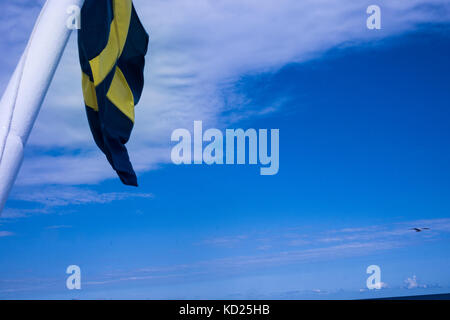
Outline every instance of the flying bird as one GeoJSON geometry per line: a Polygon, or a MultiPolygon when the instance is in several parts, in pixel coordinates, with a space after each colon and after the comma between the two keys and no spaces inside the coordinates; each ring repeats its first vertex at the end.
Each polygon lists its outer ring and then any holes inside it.
{"type": "Polygon", "coordinates": [[[416,232],[420,232],[424,230],[430,230],[430,228],[425,227],[423,228],[412,228],[408,230],[415,230],[416,232]]]}

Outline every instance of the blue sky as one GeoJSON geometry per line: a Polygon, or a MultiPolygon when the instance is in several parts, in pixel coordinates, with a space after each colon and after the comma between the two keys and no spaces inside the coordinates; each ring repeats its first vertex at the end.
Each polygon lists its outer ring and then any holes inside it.
{"type": "MultiPolygon", "coordinates": [[[[147,83],[130,146],[132,159],[138,169],[141,186],[137,190],[122,186],[92,142],[82,106],[75,42],[73,36],[29,142],[24,167],[0,221],[0,298],[152,298],[294,298],[334,299],[450,292],[450,202],[449,97],[450,11],[445,1],[381,2],[383,30],[373,32],[365,28],[365,8],[371,3],[295,1],[283,0],[275,7],[268,1],[200,1],[194,5],[181,1],[134,2],[152,38],[146,74],[147,83]],[[274,176],[259,176],[259,166],[177,166],[170,164],[170,132],[176,128],[192,129],[193,120],[204,120],[204,128],[280,128],[280,172],[274,176]],[[82,291],[65,289],[65,269],[73,263],[82,269],[82,291]],[[375,292],[365,289],[368,265],[380,265],[384,288],[375,292]],[[431,227],[427,232],[414,233],[411,227],[431,227]]],[[[2,4],[4,15],[0,24],[2,33],[15,25],[14,34],[0,40],[0,49],[10,48],[11,56],[1,55],[0,89],[4,88],[29,34],[41,1],[19,1],[14,4],[2,4]]]]}

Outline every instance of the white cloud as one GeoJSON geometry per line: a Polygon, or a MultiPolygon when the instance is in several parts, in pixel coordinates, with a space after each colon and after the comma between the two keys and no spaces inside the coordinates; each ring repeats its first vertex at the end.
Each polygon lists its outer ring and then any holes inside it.
{"type": "Polygon", "coordinates": [[[291,227],[287,229],[269,229],[261,231],[250,231],[246,234],[232,235],[217,235],[213,238],[202,241],[201,244],[221,247],[245,246],[253,245],[259,250],[277,249],[280,247],[298,247],[307,248],[313,246],[333,246],[340,247],[341,245],[356,244],[370,242],[384,242],[388,243],[392,246],[399,247],[407,245],[414,245],[424,241],[431,241],[439,239],[443,236],[447,236],[450,231],[450,218],[436,218],[438,219],[417,220],[356,228],[347,228],[336,230],[326,230],[316,233],[305,233],[304,227],[291,227]],[[431,228],[425,236],[410,229],[410,226],[425,225],[431,228]]]}
{"type": "Polygon", "coordinates": [[[43,214],[48,213],[48,209],[26,209],[6,208],[1,214],[0,219],[5,220],[11,220],[19,218],[23,218],[36,214],[43,214]]]}
{"type": "Polygon", "coordinates": [[[6,231],[0,231],[0,238],[3,237],[13,236],[14,234],[14,233],[6,231]]]}
{"type": "Polygon", "coordinates": [[[16,200],[39,203],[44,205],[47,207],[53,207],[71,205],[79,205],[97,203],[101,204],[133,198],[153,198],[152,194],[143,193],[123,192],[101,193],[91,190],[81,188],[69,187],[48,187],[33,190],[33,192],[21,192],[13,193],[12,198],[16,200]]]}
{"type": "Polygon", "coordinates": [[[416,275],[413,275],[413,277],[409,277],[404,281],[405,283],[406,288],[409,289],[422,288],[426,288],[426,285],[421,285],[418,283],[416,275]]]}
{"type": "Polygon", "coordinates": [[[64,229],[68,229],[73,227],[69,225],[53,225],[55,226],[50,226],[46,227],[46,229],[53,230],[64,229]]]}
{"type": "MultiPolygon", "coordinates": [[[[206,125],[220,127],[241,116],[252,116],[244,107],[252,102],[234,92],[233,85],[244,75],[275,71],[289,63],[302,62],[319,57],[327,50],[339,45],[357,44],[411,30],[422,23],[449,21],[448,0],[380,0],[383,22],[381,31],[368,31],[365,24],[366,15],[365,10],[371,1],[335,0],[280,0],[275,3],[271,0],[158,0],[152,1],[134,0],[136,7],[151,36],[151,44],[146,73],[146,85],[142,100],[137,108],[137,121],[129,147],[132,160],[139,172],[157,168],[157,164],[169,161],[170,131],[180,127],[191,128],[193,120],[203,120],[206,125]],[[223,111],[231,111],[231,116],[226,118],[220,116],[223,111]]],[[[115,176],[92,141],[83,108],[75,37],[73,37],[59,69],[29,142],[33,149],[46,150],[62,147],[61,155],[49,157],[33,152],[27,156],[18,182],[23,185],[46,184],[72,184],[95,183],[115,176]]],[[[5,34],[13,24],[15,36],[8,36],[0,42],[1,49],[11,48],[11,54],[0,59],[1,68],[10,73],[13,62],[18,60],[18,48],[23,48],[30,25],[29,20],[36,15],[36,5],[43,1],[23,1],[1,6],[9,14],[0,24],[0,33],[5,34]],[[20,10],[24,3],[32,3],[28,10],[20,10]]],[[[276,106],[259,106],[255,112],[276,110],[276,106]]],[[[3,87],[6,76],[3,72],[0,77],[3,87]]]]}
{"type": "Polygon", "coordinates": [[[217,237],[210,239],[205,240],[203,243],[204,244],[215,246],[221,246],[230,248],[234,247],[238,245],[243,241],[247,239],[249,237],[246,235],[237,235],[239,236],[221,237],[217,237]]]}
{"type": "MultiPolygon", "coordinates": [[[[3,211],[0,217],[0,221],[7,222],[5,221],[29,217],[34,215],[45,214],[50,214],[54,212],[53,208],[71,205],[103,204],[130,199],[151,199],[155,196],[150,193],[128,192],[98,192],[87,188],[63,186],[31,187],[15,187],[10,199],[18,201],[29,202],[42,205],[42,207],[35,209],[13,208],[8,208],[3,211]]],[[[47,228],[54,229],[68,227],[63,225],[61,226],[52,226],[47,228]]]]}
{"type": "MultiPolygon", "coordinates": [[[[201,245],[234,248],[235,244],[242,248],[247,248],[242,251],[229,250],[230,254],[223,258],[214,258],[185,264],[161,266],[148,266],[135,270],[126,271],[125,274],[105,274],[100,283],[105,283],[138,279],[142,280],[160,277],[191,277],[201,275],[217,274],[221,272],[244,272],[258,268],[266,268],[284,265],[291,265],[356,257],[365,256],[375,253],[387,252],[400,248],[415,246],[416,242],[409,240],[416,237],[417,233],[399,232],[407,227],[399,228],[399,224],[407,226],[416,223],[416,221],[407,221],[386,225],[375,225],[350,229],[332,230],[315,233],[303,233],[302,236],[306,237],[312,241],[303,248],[292,250],[291,242],[295,234],[289,233],[285,238],[282,233],[289,230],[264,230],[249,232],[249,234],[229,235],[220,235],[197,244],[201,245]],[[327,233],[354,233],[354,238],[343,238],[342,243],[336,244],[318,241],[327,233]],[[262,249],[259,243],[263,240],[267,247],[262,249]],[[372,237],[367,237],[367,232],[371,233],[372,237]]],[[[405,280],[405,288],[409,289],[418,288],[429,288],[431,285],[421,285],[415,275],[405,280]]],[[[450,219],[429,219],[426,224],[431,225],[448,223],[450,219]]],[[[381,282],[381,289],[394,288],[385,282],[381,282]]],[[[358,290],[366,293],[366,288],[358,290]]],[[[445,235],[439,239],[447,239],[445,235]]],[[[450,230],[440,230],[445,233],[450,230]]],[[[289,228],[290,232],[296,228],[289,228]]]]}
{"type": "Polygon", "coordinates": [[[450,231],[450,219],[448,218],[442,218],[438,219],[425,219],[413,221],[408,224],[404,223],[402,225],[410,227],[428,227],[430,230],[427,231],[427,234],[431,232],[437,231],[441,231],[446,232],[450,231]]]}

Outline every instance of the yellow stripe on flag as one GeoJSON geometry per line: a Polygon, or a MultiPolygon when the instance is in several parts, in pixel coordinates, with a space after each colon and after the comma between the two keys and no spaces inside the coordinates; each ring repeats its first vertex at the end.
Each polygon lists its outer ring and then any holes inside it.
{"type": "Polygon", "coordinates": [[[135,118],[134,107],[135,106],[133,93],[128,84],[125,77],[119,67],[117,67],[114,77],[112,81],[111,86],[107,94],[108,99],[124,114],[134,123],[135,118]]]}
{"type": "Polygon", "coordinates": [[[95,86],[99,86],[112,70],[117,60],[121,55],[125,45],[128,34],[131,19],[132,7],[132,0],[113,0],[114,17],[110,27],[110,35],[105,49],[95,58],[89,61],[93,76],[95,86]]]}

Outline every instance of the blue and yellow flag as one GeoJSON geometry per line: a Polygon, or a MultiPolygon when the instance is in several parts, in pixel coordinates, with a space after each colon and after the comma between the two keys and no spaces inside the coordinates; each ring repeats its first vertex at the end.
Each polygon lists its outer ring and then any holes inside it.
{"type": "Polygon", "coordinates": [[[109,162],[124,184],[128,185],[137,186],[137,178],[132,166],[125,144],[129,140],[134,123],[135,117],[134,109],[142,94],[144,83],[144,78],[143,74],[149,39],[148,35],[140,21],[131,0],[86,0],[81,11],[81,28],[78,35],[79,54],[82,72],[82,86],[88,120],[96,144],[106,156],[109,162]]]}

